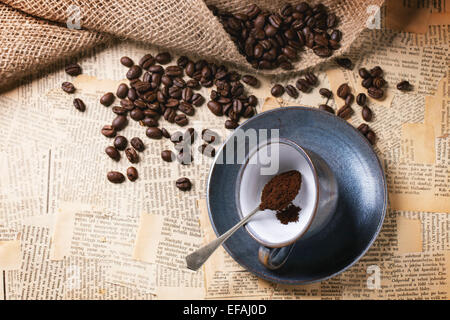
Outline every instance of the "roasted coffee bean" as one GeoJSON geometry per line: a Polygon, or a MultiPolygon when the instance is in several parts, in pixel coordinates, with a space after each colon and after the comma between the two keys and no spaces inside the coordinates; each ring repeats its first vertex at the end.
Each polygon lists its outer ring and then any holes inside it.
{"type": "Polygon", "coordinates": [[[350,106],[344,105],[343,107],[338,110],[337,115],[338,116],[344,119],[348,119],[354,112],[352,108],[350,106]]]}
{"type": "Polygon", "coordinates": [[[158,122],[155,118],[149,117],[144,117],[140,122],[140,123],[142,126],[151,127],[156,127],[158,126],[158,122]]]}
{"type": "Polygon", "coordinates": [[[222,116],[223,114],[223,112],[222,105],[217,102],[213,101],[209,101],[207,104],[207,105],[209,109],[214,115],[218,116],[222,116]]]}
{"type": "Polygon", "coordinates": [[[287,85],[285,88],[286,93],[293,98],[297,98],[299,94],[297,90],[294,86],[290,85],[287,85]]]}
{"type": "Polygon", "coordinates": [[[193,94],[194,94],[192,89],[188,87],[187,87],[182,90],[182,96],[181,94],[182,99],[186,102],[191,102],[192,100],[193,94]]]}
{"type": "Polygon", "coordinates": [[[117,171],[111,171],[107,173],[107,178],[110,182],[118,184],[124,182],[125,180],[125,176],[121,173],[117,171]]]}
{"type": "Polygon", "coordinates": [[[137,66],[138,65],[133,65],[128,71],[126,75],[127,79],[131,80],[139,78],[142,74],[142,70],[141,67],[137,66]]]}
{"type": "Polygon", "coordinates": [[[359,131],[364,135],[366,135],[369,131],[370,129],[368,125],[364,123],[360,125],[357,129],[359,131]]]}
{"type": "Polygon", "coordinates": [[[197,80],[193,79],[186,81],[186,86],[192,89],[198,89],[200,88],[200,84],[197,80]]]}
{"type": "Polygon", "coordinates": [[[384,93],[384,91],[382,89],[374,87],[370,87],[368,90],[368,95],[373,98],[376,99],[381,99],[383,97],[384,93]]]}
{"type": "Polygon", "coordinates": [[[165,104],[165,107],[170,108],[176,108],[179,104],[179,100],[173,98],[169,98],[165,104]]]}
{"type": "Polygon", "coordinates": [[[135,137],[131,139],[130,143],[134,149],[140,152],[144,151],[145,150],[145,146],[142,140],[139,137],[135,137]]]}
{"type": "Polygon", "coordinates": [[[254,108],[252,106],[248,105],[245,109],[242,115],[244,118],[248,118],[252,117],[255,113],[254,108]]]}
{"type": "Polygon", "coordinates": [[[359,93],[356,98],[356,101],[358,105],[363,107],[364,106],[366,105],[367,98],[365,94],[363,93],[359,93]]]}
{"type": "Polygon", "coordinates": [[[106,137],[111,138],[115,136],[116,134],[116,132],[114,128],[110,125],[106,125],[101,129],[101,133],[106,137]]]}
{"type": "Polygon", "coordinates": [[[354,100],[354,95],[351,93],[349,93],[345,99],[345,103],[347,106],[351,106],[353,104],[354,100]]]}
{"type": "Polygon", "coordinates": [[[180,88],[184,88],[186,86],[186,82],[181,77],[177,77],[173,79],[173,85],[174,85],[180,88]]]}
{"type": "Polygon", "coordinates": [[[330,40],[333,41],[340,42],[340,41],[342,38],[342,32],[338,30],[333,30],[330,36],[330,40]]]}
{"type": "Polygon", "coordinates": [[[136,168],[134,167],[129,167],[127,170],[127,176],[129,180],[130,181],[132,182],[138,179],[138,172],[136,168]]]}
{"type": "Polygon", "coordinates": [[[109,106],[114,102],[115,98],[114,94],[112,92],[108,92],[101,97],[100,102],[101,104],[105,106],[109,106]]]}
{"type": "Polygon", "coordinates": [[[370,70],[370,73],[371,77],[375,78],[377,77],[381,77],[383,75],[383,71],[380,66],[376,66],[370,70]]]}
{"type": "Polygon", "coordinates": [[[201,144],[198,149],[200,153],[206,156],[210,157],[214,157],[215,155],[215,148],[209,144],[201,144]]]}
{"type": "Polygon", "coordinates": [[[345,99],[350,93],[351,90],[347,83],[343,83],[345,84],[342,84],[338,87],[337,92],[338,97],[345,99]]]}
{"type": "Polygon", "coordinates": [[[316,76],[311,72],[307,72],[305,75],[305,78],[307,81],[311,86],[315,86],[318,82],[318,80],[316,76]]]}
{"type": "Polygon", "coordinates": [[[323,88],[322,87],[319,91],[320,94],[324,97],[330,99],[332,97],[332,93],[329,89],[323,88]]]}
{"type": "Polygon", "coordinates": [[[257,96],[251,95],[248,98],[248,104],[251,106],[256,106],[258,103],[258,99],[255,97],[257,96]]]}
{"type": "Polygon", "coordinates": [[[321,104],[320,106],[319,104],[319,109],[325,111],[329,112],[330,113],[334,114],[334,109],[329,106],[325,104],[321,104]]]}
{"type": "Polygon", "coordinates": [[[117,136],[114,140],[114,147],[118,150],[125,150],[126,146],[127,148],[128,140],[123,136],[117,136]]]}
{"type": "Polygon", "coordinates": [[[297,80],[296,85],[297,89],[298,89],[302,92],[307,93],[312,90],[311,89],[310,84],[306,79],[301,78],[297,80]]]}
{"type": "Polygon", "coordinates": [[[105,148],[105,152],[109,157],[115,161],[119,161],[120,159],[120,154],[116,148],[112,146],[109,146],[105,148]]]}
{"type": "Polygon", "coordinates": [[[369,77],[363,80],[361,84],[363,87],[367,89],[371,87],[373,82],[373,78],[369,76],[369,77]]]}
{"type": "Polygon", "coordinates": [[[132,59],[126,56],[125,56],[120,59],[120,63],[126,67],[130,68],[134,63],[132,59]]]}
{"type": "Polygon", "coordinates": [[[185,114],[180,114],[176,115],[176,116],[174,120],[176,124],[180,126],[184,126],[188,124],[188,119],[185,114]]]}
{"type": "Polygon", "coordinates": [[[165,150],[161,152],[161,156],[162,160],[168,162],[172,162],[175,158],[175,156],[172,151],[168,150],[165,150]]]}
{"type": "Polygon", "coordinates": [[[155,64],[155,58],[150,54],[146,54],[140,59],[139,64],[140,67],[146,70],[148,70],[149,67],[155,64]]]}
{"type": "Polygon", "coordinates": [[[150,90],[152,89],[152,84],[148,82],[140,81],[138,81],[135,85],[135,87],[134,87],[137,92],[141,94],[145,93],[150,90]]]}
{"type": "Polygon", "coordinates": [[[373,79],[373,86],[378,88],[382,88],[386,83],[386,82],[383,78],[379,77],[377,77],[373,79]]]}
{"type": "Polygon", "coordinates": [[[184,177],[182,178],[178,178],[180,179],[176,180],[176,187],[182,191],[188,191],[191,189],[192,185],[191,181],[188,178],[184,177]]]}
{"type": "Polygon", "coordinates": [[[140,120],[144,119],[144,114],[142,110],[138,108],[134,108],[130,113],[130,117],[134,120],[136,121],[140,121],[140,120]]]}
{"type": "Polygon", "coordinates": [[[313,49],[313,51],[317,56],[322,57],[327,57],[331,56],[332,52],[332,50],[330,48],[322,46],[314,46],[313,49]]]}
{"type": "Polygon", "coordinates": [[[76,64],[71,64],[66,66],[65,68],[65,72],[70,75],[73,76],[77,76],[81,74],[82,72],[81,66],[80,65],[75,63],[76,64]]]}
{"type": "Polygon", "coordinates": [[[366,79],[372,76],[370,74],[369,71],[365,68],[360,68],[358,71],[359,74],[361,78],[366,79]]]}
{"type": "Polygon", "coordinates": [[[170,123],[174,123],[175,122],[175,118],[177,115],[177,114],[174,108],[166,108],[164,112],[164,119],[166,120],[170,123]]]}
{"type": "Polygon", "coordinates": [[[183,68],[185,68],[187,65],[189,61],[189,59],[185,56],[180,56],[177,61],[177,65],[183,68]]]}
{"type": "Polygon", "coordinates": [[[376,137],[375,133],[371,130],[369,128],[369,131],[365,134],[367,135],[365,135],[369,142],[373,145],[374,145],[376,141],[376,137]]]}
{"type": "Polygon", "coordinates": [[[396,87],[397,87],[398,90],[403,91],[408,91],[412,90],[412,86],[411,85],[407,80],[402,80],[404,81],[399,82],[396,87]]]}
{"type": "Polygon", "coordinates": [[[84,112],[86,109],[86,107],[84,103],[81,99],[77,98],[73,100],[73,104],[76,109],[81,112],[84,112]]]}
{"type": "Polygon", "coordinates": [[[272,96],[276,97],[280,97],[284,92],[284,88],[283,86],[279,84],[276,84],[272,87],[271,92],[272,96]]]}
{"type": "Polygon", "coordinates": [[[125,99],[127,97],[129,88],[128,87],[126,84],[123,83],[119,85],[116,92],[116,96],[121,99],[125,99]]]}
{"type": "Polygon", "coordinates": [[[133,88],[129,88],[127,96],[129,100],[133,101],[137,99],[138,97],[136,90],[133,88]]]}
{"type": "Polygon", "coordinates": [[[119,131],[123,129],[127,126],[128,122],[127,117],[122,115],[118,115],[112,122],[112,127],[117,131],[119,131]]]}
{"type": "Polygon", "coordinates": [[[129,147],[125,149],[125,154],[128,159],[131,163],[138,163],[139,161],[139,156],[134,148],[130,147],[129,147]]]}
{"type": "Polygon", "coordinates": [[[166,64],[170,62],[172,58],[169,52],[162,52],[162,53],[157,54],[155,58],[158,63],[162,64],[166,64]]]}
{"type": "Polygon", "coordinates": [[[248,85],[253,87],[257,87],[259,83],[258,79],[256,77],[249,75],[245,75],[242,77],[242,81],[248,85]]]}
{"type": "Polygon", "coordinates": [[[365,121],[370,122],[372,119],[372,113],[371,109],[366,106],[365,105],[362,109],[362,116],[365,121]]]}
{"type": "Polygon", "coordinates": [[[70,94],[75,92],[76,91],[75,87],[72,83],[68,82],[63,82],[61,86],[62,90],[67,93],[71,93],[70,94]]]}
{"type": "Polygon", "coordinates": [[[148,137],[152,139],[161,139],[162,137],[162,132],[159,128],[155,127],[149,127],[146,131],[147,138],[148,137]]]}
{"type": "Polygon", "coordinates": [[[234,129],[238,127],[238,123],[230,119],[229,119],[225,121],[225,128],[228,129],[234,129]]]}
{"type": "Polygon", "coordinates": [[[179,110],[189,116],[193,116],[195,112],[195,111],[192,105],[191,104],[184,101],[181,101],[178,107],[179,110]]]}
{"type": "Polygon", "coordinates": [[[165,70],[165,74],[170,77],[181,77],[183,74],[183,69],[181,67],[177,66],[168,66],[165,70]]]}
{"type": "Polygon", "coordinates": [[[162,133],[163,137],[168,138],[170,138],[171,135],[170,134],[165,128],[161,128],[162,133]]]}
{"type": "Polygon", "coordinates": [[[337,64],[345,69],[351,70],[353,69],[353,65],[351,60],[348,58],[336,58],[335,60],[337,64]]]}

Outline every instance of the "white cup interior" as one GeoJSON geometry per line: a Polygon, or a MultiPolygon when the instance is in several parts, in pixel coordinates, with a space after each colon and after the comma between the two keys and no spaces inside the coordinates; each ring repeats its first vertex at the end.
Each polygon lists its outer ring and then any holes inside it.
{"type": "MultiPolygon", "coordinates": [[[[266,246],[271,247],[279,247],[287,245],[295,241],[307,230],[313,219],[318,197],[317,190],[317,184],[315,172],[303,150],[293,144],[280,140],[279,142],[270,142],[264,145],[259,146],[257,150],[253,151],[242,169],[240,184],[238,187],[238,203],[242,215],[245,216],[260,204],[261,193],[265,185],[276,175],[291,170],[296,170],[301,173],[302,181],[300,190],[293,202],[293,204],[300,207],[299,218],[297,222],[290,222],[287,224],[283,224],[277,219],[275,211],[269,210],[259,211],[255,215],[246,225],[246,229],[257,241],[266,246]],[[275,150],[274,145],[276,143],[279,149],[278,156],[279,167],[277,172],[271,175],[261,175],[261,167],[268,167],[257,160],[275,150]]],[[[277,154],[272,154],[270,158],[277,157],[277,154]]]]}

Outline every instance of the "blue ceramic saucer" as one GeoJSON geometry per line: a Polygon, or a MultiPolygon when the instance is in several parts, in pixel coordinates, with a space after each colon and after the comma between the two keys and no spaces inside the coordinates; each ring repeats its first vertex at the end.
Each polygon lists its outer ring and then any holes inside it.
{"type": "MultiPolygon", "coordinates": [[[[279,129],[279,137],[289,139],[320,156],[328,165],[335,175],[338,184],[339,196],[336,211],[332,219],[322,231],[310,238],[298,240],[286,264],[278,270],[269,270],[258,261],[258,249],[260,245],[242,228],[229,238],[223,246],[228,253],[243,267],[259,277],[272,282],[288,284],[305,284],[325,280],[346,270],[362,257],[373,243],[381,228],[387,207],[387,191],[385,177],[380,163],[375,153],[365,137],[343,119],[321,110],[303,107],[285,107],[258,114],[241,125],[239,129],[279,129]]],[[[235,147],[236,143],[230,143],[234,137],[233,133],[218,152],[210,172],[207,185],[207,203],[210,220],[214,230],[218,236],[224,233],[238,222],[240,218],[238,213],[235,188],[238,174],[242,164],[219,164],[217,159],[226,158],[227,148],[235,147]]]]}

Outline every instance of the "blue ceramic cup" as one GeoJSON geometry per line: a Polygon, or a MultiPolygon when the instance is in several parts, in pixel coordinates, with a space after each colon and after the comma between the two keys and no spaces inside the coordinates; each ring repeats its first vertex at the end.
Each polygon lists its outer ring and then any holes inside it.
{"type": "Polygon", "coordinates": [[[300,172],[302,177],[301,189],[292,203],[301,208],[298,220],[284,224],[277,219],[274,211],[270,210],[260,211],[245,225],[245,229],[253,239],[260,243],[258,254],[259,261],[267,268],[272,270],[280,268],[287,260],[296,242],[307,239],[320,232],[331,219],[336,209],[338,197],[338,189],[336,179],[326,162],[314,152],[305,149],[289,139],[280,138],[275,140],[267,140],[257,145],[248,155],[239,172],[236,187],[236,198],[239,215],[243,217],[259,205],[262,190],[267,182],[271,180],[274,176],[287,171],[296,170],[300,172]],[[272,169],[269,175],[265,169],[269,166],[272,169]],[[264,163],[259,159],[266,159],[264,163]],[[268,165],[267,159],[272,162],[268,165]]]}

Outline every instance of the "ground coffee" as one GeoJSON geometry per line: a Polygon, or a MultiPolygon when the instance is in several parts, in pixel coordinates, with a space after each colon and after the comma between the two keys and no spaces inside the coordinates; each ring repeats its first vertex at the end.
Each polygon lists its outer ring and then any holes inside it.
{"type": "Polygon", "coordinates": [[[287,224],[290,222],[297,222],[299,218],[299,213],[301,209],[301,208],[296,206],[291,203],[287,207],[282,210],[278,210],[276,214],[277,219],[283,224],[287,224]]]}
{"type": "Polygon", "coordinates": [[[260,209],[263,210],[267,209],[276,210],[282,210],[287,207],[290,203],[297,195],[301,185],[301,173],[295,170],[291,170],[280,174],[272,178],[264,187],[262,192],[261,199],[260,209]]]}

